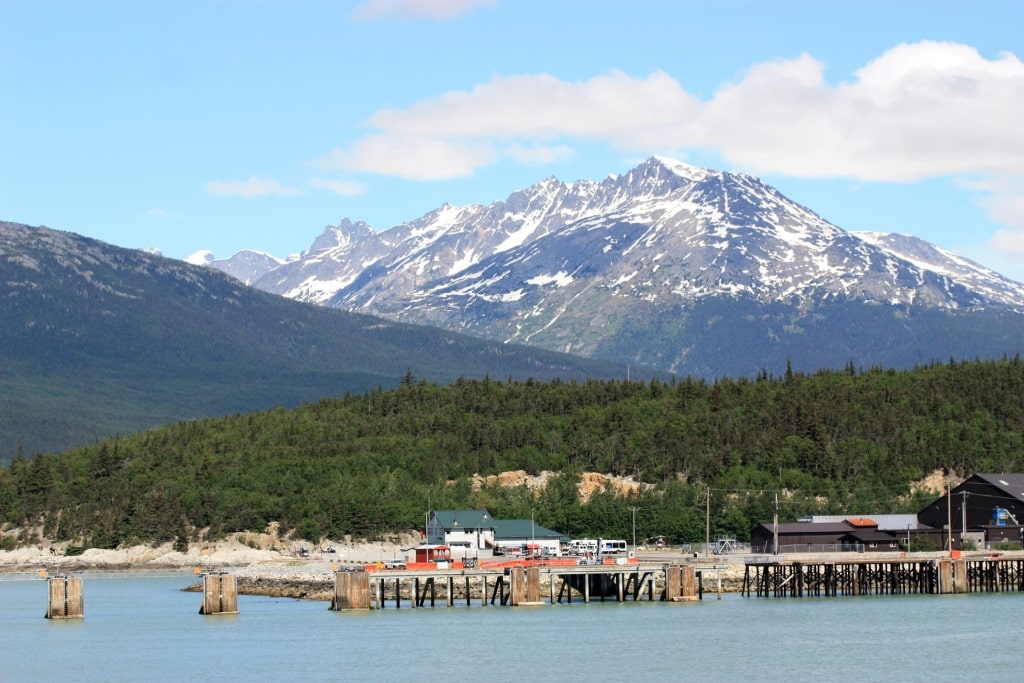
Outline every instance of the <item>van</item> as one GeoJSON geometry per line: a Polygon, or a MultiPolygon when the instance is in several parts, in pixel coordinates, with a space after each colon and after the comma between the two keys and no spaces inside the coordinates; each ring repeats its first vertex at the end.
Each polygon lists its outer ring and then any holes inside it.
{"type": "Polygon", "coordinates": [[[569,544],[566,550],[567,554],[584,557],[596,555],[598,551],[598,541],[595,539],[573,539],[569,544]]]}

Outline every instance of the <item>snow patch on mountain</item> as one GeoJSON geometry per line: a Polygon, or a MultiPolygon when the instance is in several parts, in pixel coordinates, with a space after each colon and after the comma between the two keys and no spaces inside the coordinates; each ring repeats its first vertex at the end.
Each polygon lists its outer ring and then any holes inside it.
{"type": "Polygon", "coordinates": [[[540,275],[526,280],[527,284],[542,287],[550,284],[554,284],[559,287],[569,285],[574,281],[573,277],[564,271],[559,271],[558,273],[550,275],[540,275]]]}
{"type": "Polygon", "coordinates": [[[214,253],[210,250],[200,250],[190,255],[184,259],[186,263],[194,265],[211,265],[215,260],[214,253]]]}

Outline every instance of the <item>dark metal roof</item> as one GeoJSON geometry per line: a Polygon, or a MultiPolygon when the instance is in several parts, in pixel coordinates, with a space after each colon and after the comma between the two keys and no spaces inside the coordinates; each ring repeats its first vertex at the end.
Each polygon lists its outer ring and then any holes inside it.
{"type": "Polygon", "coordinates": [[[973,475],[972,479],[978,479],[990,485],[999,489],[1023,504],[1024,502],[1024,473],[1002,473],[998,474],[982,473],[973,475]]]}
{"type": "Polygon", "coordinates": [[[537,525],[527,518],[517,520],[492,520],[496,540],[511,539],[523,539],[538,538],[543,539],[562,538],[562,533],[537,525]]]}
{"type": "MultiPolygon", "coordinates": [[[[787,535],[815,535],[819,534],[824,535],[834,535],[852,531],[853,527],[845,522],[827,523],[796,522],[794,523],[779,523],[779,533],[787,535]]],[[[773,527],[771,523],[762,523],[757,528],[765,528],[769,533],[773,533],[773,527]]]]}
{"type": "Polygon", "coordinates": [[[884,542],[888,543],[894,541],[898,538],[892,534],[872,529],[859,529],[850,532],[847,536],[859,542],[884,542]]]}
{"type": "Polygon", "coordinates": [[[494,527],[495,521],[487,510],[434,510],[433,515],[444,530],[450,530],[459,528],[480,529],[486,529],[494,527]]]}

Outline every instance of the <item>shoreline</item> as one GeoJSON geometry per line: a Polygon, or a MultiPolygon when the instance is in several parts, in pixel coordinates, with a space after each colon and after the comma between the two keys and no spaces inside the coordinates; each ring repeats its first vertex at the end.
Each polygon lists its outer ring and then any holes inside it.
{"type": "MultiPolygon", "coordinates": [[[[334,553],[314,552],[304,556],[277,549],[256,549],[233,538],[217,542],[193,544],[186,553],[175,551],[170,543],[155,547],[142,545],[112,550],[89,549],[76,556],[63,556],[42,546],[0,552],[0,580],[35,580],[63,574],[76,574],[87,580],[91,577],[178,576],[192,580],[181,590],[189,592],[202,592],[198,574],[211,571],[228,571],[236,576],[238,594],[321,601],[329,601],[333,598],[335,569],[376,563],[406,557],[408,551],[397,544],[375,543],[338,544],[334,553]]],[[[732,558],[712,557],[705,560],[723,566],[722,577],[723,591],[739,590],[743,574],[743,558],[738,555],[732,558]]],[[[686,563],[688,555],[670,550],[653,550],[638,553],[646,562],[669,563],[686,563]]],[[[714,590],[715,578],[706,577],[704,590],[714,590]]]]}
{"type": "MultiPolygon", "coordinates": [[[[323,601],[330,601],[333,595],[335,568],[367,565],[405,556],[405,551],[396,544],[343,544],[337,552],[317,552],[302,556],[276,549],[257,549],[233,539],[210,543],[196,543],[185,553],[173,550],[171,543],[160,546],[137,546],[113,550],[90,549],[77,556],[68,557],[57,554],[42,546],[0,552],[0,580],[36,580],[62,574],[80,574],[84,577],[177,576],[191,578],[208,571],[229,571],[236,576],[239,594],[323,601]]],[[[747,562],[803,561],[807,562],[855,559],[853,554],[758,556],[739,554],[695,558],[691,555],[669,550],[641,550],[636,553],[646,563],[713,565],[716,569],[703,577],[704,592],[714,592],[720,577],[723,592],[732,593],[742,589],[747,562]]],[[[870,557],[860,554],[856,559],[891,560],[907,556],[899,553],[876,553],[870,557]]],[[[944,557],[946,553],[916,553],[914,560],[944,557]]],[[[963,554],[965,558],[977,559],[995,554],[981,551],[963,554]]],[[[192,581],[182,591],[201,592],[201,583],[192,581]]],[[[1024,556],[1023,551],[998,555],[1024,556]]]]}

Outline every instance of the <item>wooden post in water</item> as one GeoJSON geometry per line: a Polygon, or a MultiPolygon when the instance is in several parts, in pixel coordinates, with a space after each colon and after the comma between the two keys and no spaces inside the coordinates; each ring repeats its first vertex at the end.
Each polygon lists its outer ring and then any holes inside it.
{"type": "Polygon", "coordinates": [[[203,583],[204,601],[198,613],[205,615],[220,614],[237,614],[237,584],[235,575],[224,573],[211,573],[203,575],[203,583]]]}
{"type": "Polygon", "coordinates": [[[696,574],[695,567],[691,565],[682,566],[681,575],[680,598],[685,601],[697,600],[697,593],[696,574]]]}
{"type": "Polygon", "coordinates": [[[84,605],[81,578],[62,576],[56,576],[48,579],[49,598],[47,611],[45,617],[49,619],[67,619],[84,617],[84,605]]]}
{"type": "Polygon", "coordinates": [[[527,602],[527,580],[525,568],[519,567],[512,567],[509,575],[510,591],[509,605],[514,607],[527,602]]]}
{"type": "Polygon", "coordinates": [[[531,567],[526,570],[526,603],[531,604],[541,604],[540,587],[540,567],[531,567]]]}
{"type": "Polygon", "coordinates": [[[960,594],[969,592],[968,580],[967,559],[960,558],[953,561],[954,567],[954,592],[960,594]]]}
{"type": "Polygon", "coordinates": [[[938,581],[940,594],[950,594],[954,592],[952,565],[952,561],[948,559],[940,559],[938,562],[938,581]]]}
{"type": "Polygon", "coordinates": [[[370,593],[369,574],[364,571],[354,572],[340,571],[335,573],[335,579],[334,594],[329,608],[334,611],[359,610],[370,610],[370,593]]]}
{"type": "Polygon", "coordinates": [[[665,594],[665,601],[671,602],[679,600],[680,581],[681,569],[679,565],[668,565],[666,569],[665,594]]]}

